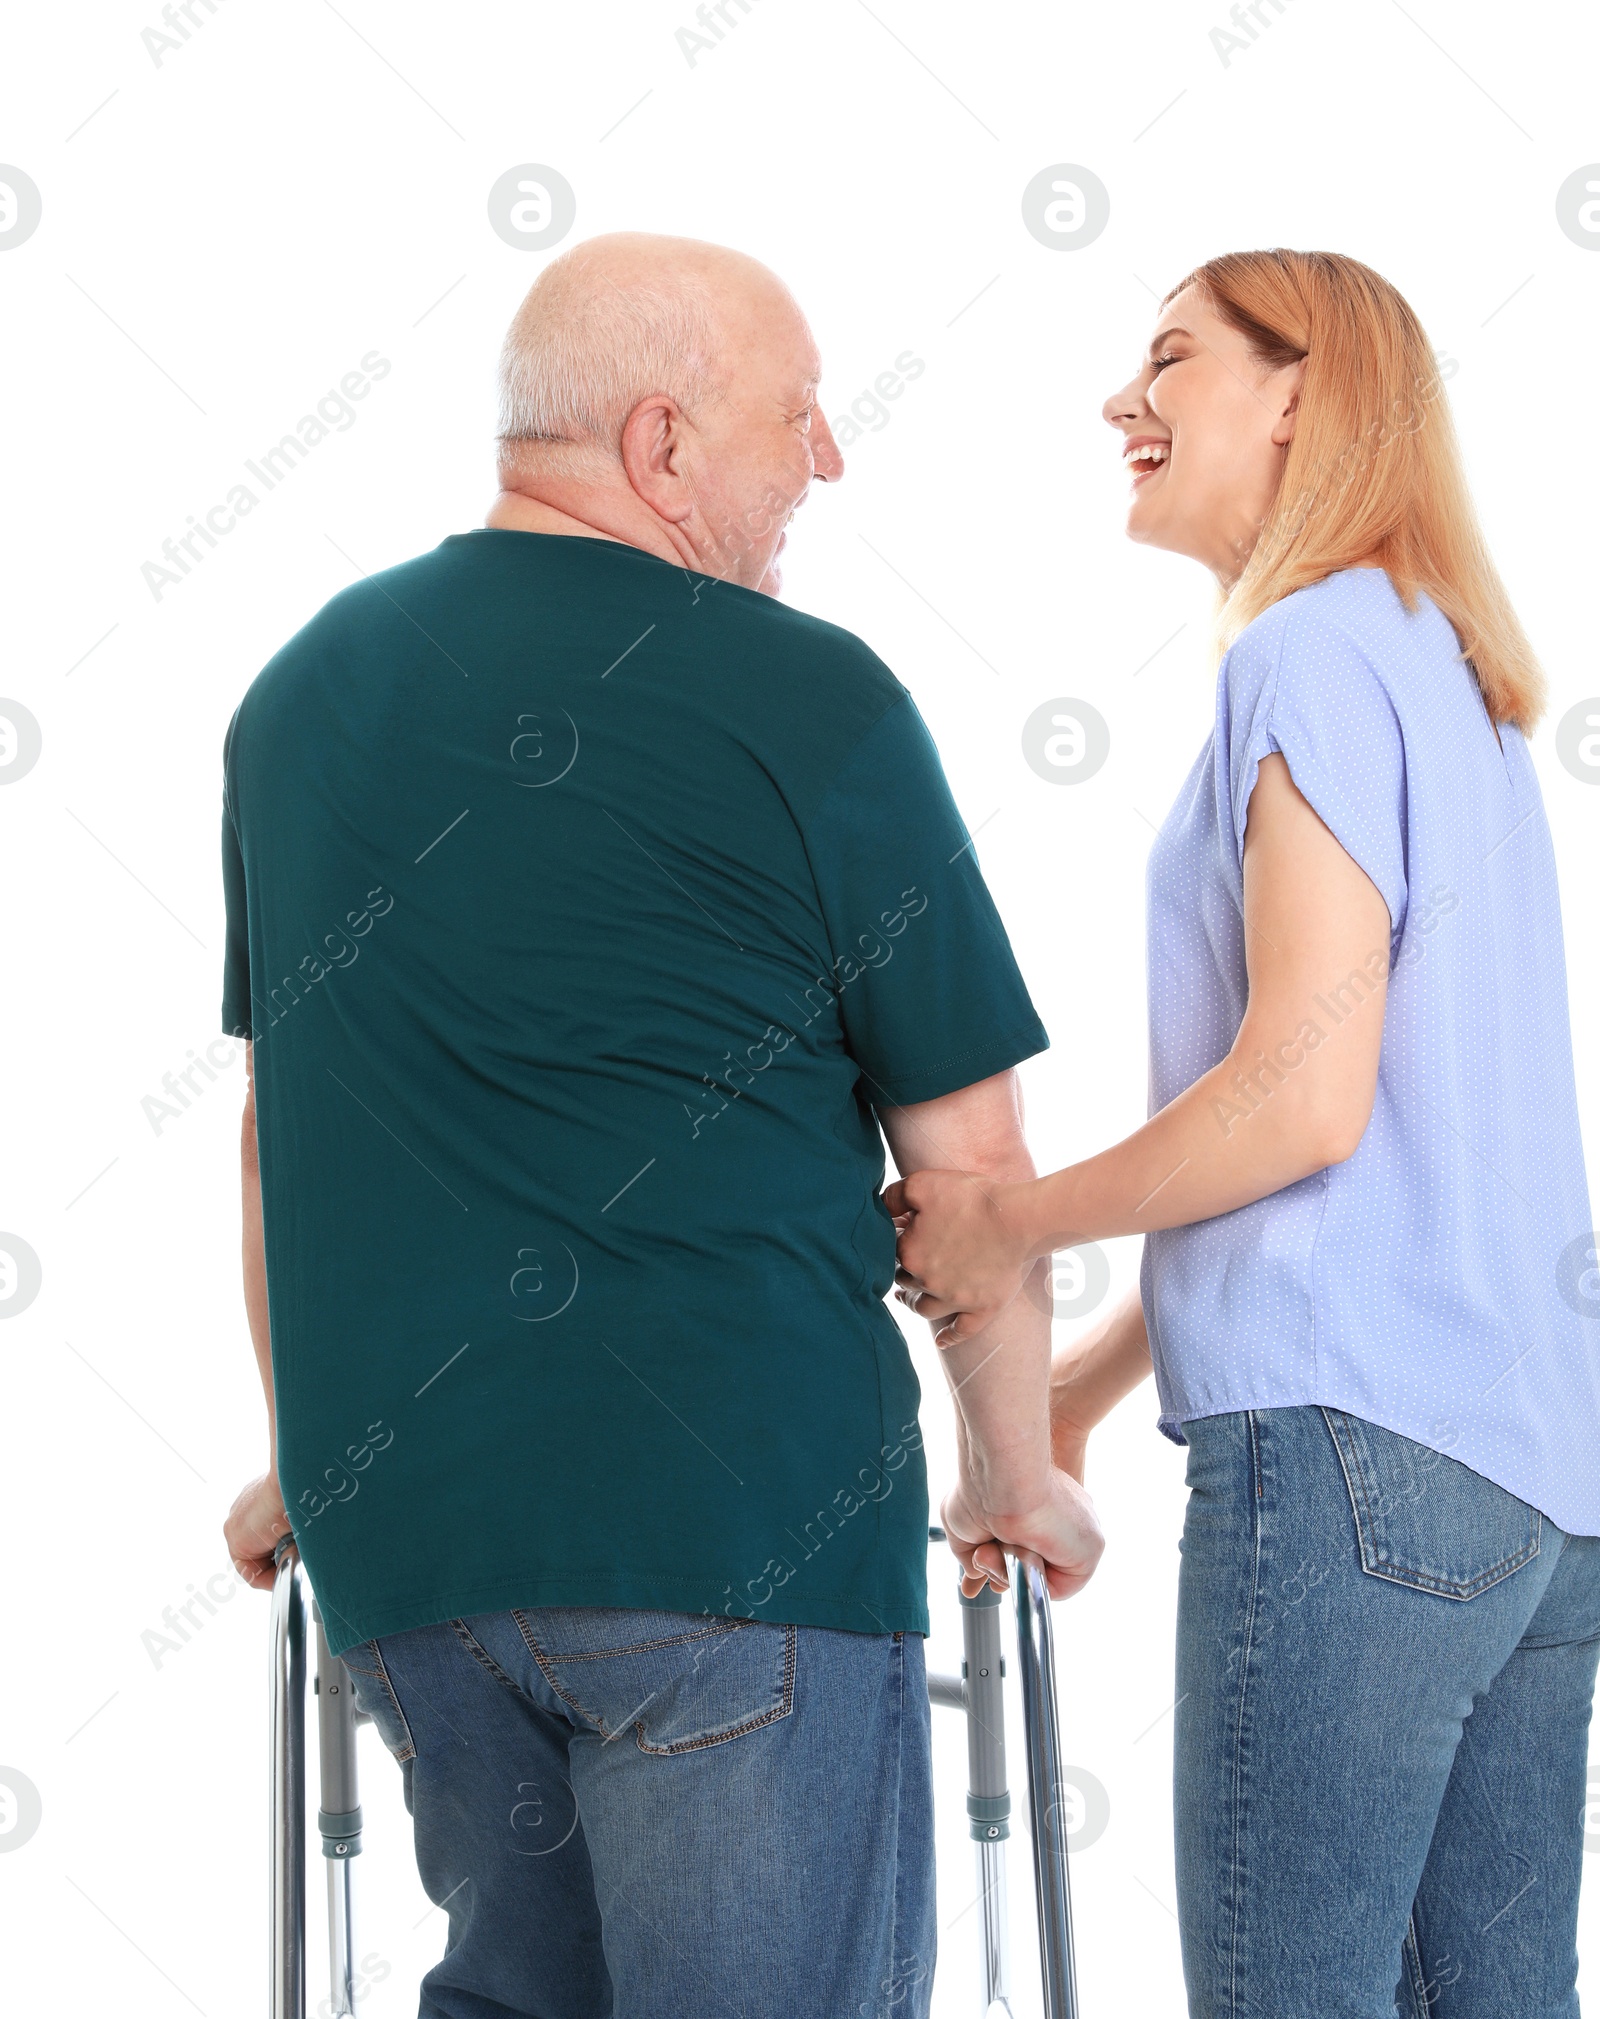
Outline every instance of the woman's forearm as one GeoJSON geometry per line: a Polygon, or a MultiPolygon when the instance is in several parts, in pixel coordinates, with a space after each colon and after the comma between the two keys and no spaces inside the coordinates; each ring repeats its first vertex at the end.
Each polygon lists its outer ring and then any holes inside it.
{"type": "Polygon", "coordinates": [[[1118,1304],[1106,1321],[1059,1351],[1052,1362],[1050,1377],[1051,1416],[1058,1434],[1063,1427],[1085,1435],[1151,1373],[1151,1361],[1140,1292],[1135,1288],[1118,1304]]]}
{"type": "Polygon", "coordinates": [[[1243,857],[1242,928],[1249,978],[1248,1005],[1227,1056],[1115,1148],[1043,1179],[1016,1198],[1032,1254],[1071,1242],[1189,1225],[1253,1203],[1353,1154],[1370,1117],[1377,1083],[1389,974],[1391,922],[1385,900],[1299,794],[1280,755],[1264,759],[1251,800],[1243,857]]]}
{"type": "MultiPolygon", "coordinates": [[[[1325,1098],[1326,1064],[1292,1038],[1269,1047],[1246,1020],[1238,1043],[1225,1059],[1133,1134],[1104,1152],[1007,1192],[1003,1208],[1008,1221],[1018,1216],[1031,1254],[1040,1255],[1085,1239],[1103,1239],[1189,1224],[1248,1205],[1350,1155],[1356,1146],[1340,1106],[1325,1098]]],[[[1342,1033],[1335,1031],[1321,1042],[1336,1046],[1342,1033]]]]}

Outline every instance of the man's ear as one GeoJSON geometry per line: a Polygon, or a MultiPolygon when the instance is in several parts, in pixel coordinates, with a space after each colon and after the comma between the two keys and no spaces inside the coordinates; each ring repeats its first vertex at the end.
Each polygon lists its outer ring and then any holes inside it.
{"type": "Polygon", "coordinates": [[[682,470],[686,424],[680,408],[668,395],[647,396],[630,412],[621,434],[620,453],[625,473],[633,490],[659,517],[671,523],[680,523],[690,516],[694,501],[682,470]]]}

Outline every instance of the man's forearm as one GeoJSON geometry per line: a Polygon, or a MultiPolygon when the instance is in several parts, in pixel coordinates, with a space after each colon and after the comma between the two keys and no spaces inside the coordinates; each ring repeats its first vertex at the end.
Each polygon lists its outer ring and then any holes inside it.
{"type": "Polygon", "coordinates": [[[269,1438],[269,1470],[277,1473],[275,1403],[264,1247],[263,1213],[256,1128],[253,1077],[249,1078],[241,1134],[242,1222],[242,1274],[247,1320],[265,1398],[269,1438]]]}
{"type": "Polygon", "coordinates": [[[1018,1297],[982,1332],[941,1350],[941,1360],[956,1409],[958,1448],[962,1472],[981,1504],[993,1515],[1020,1511],[1039,1504],[1051,1465],[1049,1404],[1050,1342],[1047,1265],[1036,1266],[1018,1297]]]}
{"type": "MultiPolygon", "coordinates": [[[[1011,1304],[981,1333],[941,1349],[941,1361],[953,1396],[961,1474],[986,1510],[1005,1513],[1036,1506],[1047,1488],[1050,1470],[1049,1406],[1050,1318],[1046,1263],[1040,1263],[1011,1304]]],[[[937,1099],[884,1111],[881,1117],[900,1174],[928,1168],[966,1171],[982,1185],[1015,1183],[1033,1178],[1036,1171],[1024,1137],[1020,1092],[1014,1070],[937,1099]]]]}

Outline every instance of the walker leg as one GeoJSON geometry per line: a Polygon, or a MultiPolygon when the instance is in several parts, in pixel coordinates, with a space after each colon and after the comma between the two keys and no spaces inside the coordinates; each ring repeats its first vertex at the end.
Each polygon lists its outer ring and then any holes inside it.
{"type": "Polygon", "coordinates": [[[960,1594],[964,1649],[963,1674],[969,1757],[968,1825],[976,1846],[981,1923],[985,2015],[1010,2015],[1007,1895],[1005,1881],[1005,1845],[1010,1833],[1010,1801],[1006,1770],[999,1592],[988,1586],[973,1598],[960,1594]]]}
{"type": "Polygon", "coordinates": [[[326,1865],[327,1877],[330,1974],[331,1988],[330,2011],[338,2019],[354,2013],[355,1986],[354,1978],[351,1870],[348,1863],[329,1860],[326,1865]]]}
{"type": "Polygon", "coordinates": [[[279,1555],[272,1598],[270,1687],[272,1735],[271,1784],[272,1791],[271,1900],[271,2019],[305,2019],[305,1722],[306,1628],[305,1601],[298,1555],[291,1547],[279,1555]]]}
{"type": "Polygon", "coordinates": [[[354,2013],[355,2001],[351,1860],[360,1853],[362,1821],[358,1790],[356,1738],[357,1714],[350,1678],[343,1661],[330,1653],[320,1613],[313,1607],[317,1656],[316,1682],[320,1765],[319,1827],[327,1870],[329,1959],[331,1991],[330,2006],[335,2019],[354,2013]]]}
{"type": "Polygon", "coordinates": [[[1016,1565],[1015,1588],[1023,1702],[1045,2019],[1078,2019],[1066,1829],[1061,1798],[1061,1755],[1053,1669],[1053,1646],[1049,1596],[1040,1570],[1019,1561],[1016,1565]]]}

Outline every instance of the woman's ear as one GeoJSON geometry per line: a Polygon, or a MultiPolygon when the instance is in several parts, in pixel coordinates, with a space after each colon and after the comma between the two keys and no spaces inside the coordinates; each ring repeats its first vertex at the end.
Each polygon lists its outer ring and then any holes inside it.
{"type": "Polygon", "coordinates": [[[1272,388],[1281,403],[1278,417],[1274,422],[1271,439],[1276,446],[1285,447],[1293,440],[1305,368],[1305,359],[1300,359],[1273,375],[1272,388]]]}

